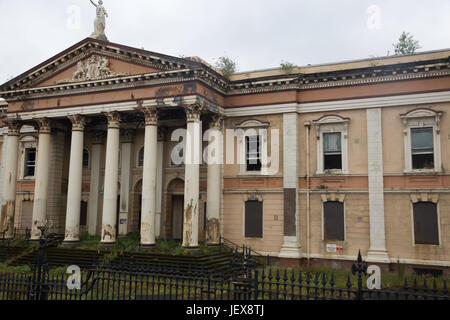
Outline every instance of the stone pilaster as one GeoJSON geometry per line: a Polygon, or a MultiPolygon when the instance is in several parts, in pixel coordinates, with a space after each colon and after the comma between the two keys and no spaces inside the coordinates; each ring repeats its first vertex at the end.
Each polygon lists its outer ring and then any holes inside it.
{"type": "Polygon", "coordinates": [[[103,204],[102,227],[101,243],[106,244],[113,244],[116,242],[117,232],[117,208],[118,186],[118,170],[120,134],[120,116],[118,112],[111,112],[104,115],[108,118],[107,144],[106,148],[105,167],[104,192],[103,204]]]}
{"type": "Polygon", "coordinates": [[[157,169],[157,164],[158,126],[158,113],[156,108],[141,108],[138,109],[145,114],[145,133],[144,152],[143,175],[142,196],[141,219],[141,224],[140,228],[141,232],[141,245],[146,246],[155,246],[156,204],[156,191],[157,169]]]}
{"type": "Polygon", "coordinates": [[[47,224],[47,205],[48,197],[49,175],[49,165],[51,129],[51,121],[47,118],[42,118],[40,119],[35,119],[39,128],[39,137],[37,154],[35,187],[33,209],[31,240],[38,240],[41,235],[40,227],[50,227],[52,226],[47,224]]]}
{"type": "Polygon", "coordinates": [[[134,142],[135,130],[129,129],[125,129],[121,131],[121,137],[122,143],[121,150],[121,159],[120,196],[119,226],[119,236],[126,236],[128,232],[129,210],[130,187],[131,173],[131,158],[133,142],[134,142]]]}
{"type": "Polygon", "coordinates": [[[201,124],[200,120],[201,112],[201,107],[197,104],[185,108],[187,121],[186,147],[185,150],[185,185],[184,208],[183,239],[183,247],[195,248],[198,247],[198,218],[199,210],[198,206],[199,194],[199,167],[201,160],[201,124]]]}
{"type": "Polygon", "coordinates": [[[367,126],[368,148],[368,169],[369,191],[370,239],[370,247],[367,256],[366,261],[375,262],[389,262],[389,257],[386,249],[385,236],[384,201],[383,161],[382,134],[381,108],[367,109],[367,126]]]}
{"type": "Polygon", "coordinates": [[[206,240],[208,245],[220,245],[220,220],[221,186],[221,168],[223,161],[223,138],[221,130],[223,121],[222,116],[215,116],[210,125],[209,134],[210,132],[208,148],[213,148],[213,150],[208,150],[207,187],[207,205],[206,240]],[[211,156],[214,152],[214,157],[211,156]]]}
{"type": "Polygon", "coordinates": [[[3,183],[3,191],[1,207],[0,231],[7,231],[4,238],[11,238],[13,234],[16,193],[17,171],[19,147],[19,137],[21,125],[16,121],[8,121],[8,137],[6,143],[6,152],[5,156],[2,160],[5,164],[2,183],[3,183]]]}
{"type": "Polygon", "coordinates": [[[77,242],[81,239],[79,233],[80,229],[79,223],[80,221],[80,210],[82,186],[82,169],[83,147],[85,120],[83,116],[77,115],[68,116],[72,123],[72,134],[69,169],[68,188],[67,200],[66,217],[65,238],[64,242],[77,242]]]}
{"type": "Polygon", "coordinates": [[[287,113],[283,115],[283,176],[284,198],[284,240],[279,255],[282,258],[300,258],[302,255],[301,248],[299,243],[298,224],[298,195],[297,191],[298,185],[298,134],[297,127],[298,117],[297,113],[287,113]]]}
{"type": "Polygon", "coordinates": [[[101,159],[101,154],[103,147],[105,134],[101,131],[94,131],[92,139],[91,156],[91,166],[90,189],[88,205],[88,233],[91,235],[96,235],[97,231],[98,224],[99,210],[99,195],[100,181],[101,159]]]}

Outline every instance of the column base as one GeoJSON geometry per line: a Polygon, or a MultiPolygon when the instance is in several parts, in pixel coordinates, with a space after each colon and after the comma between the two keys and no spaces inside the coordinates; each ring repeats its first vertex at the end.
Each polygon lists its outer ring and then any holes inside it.
{"type": "Polygon", "coordinates": [[[112,247],[116,246],[117,242],[100,242],[100,244],[101,246],[109,248],[112,247]]]}
{"type": "Polygon", "coordinates": [[[157,246],[154,244],[142,244],[141,242],[140,247],[142,249],[153,249],[157,246]]]}
{"type": "Polygon", "coordinates": [[[282,247],[278,256],[280,258],[302,258],[303,256],[301,248],[298,244],[294,243],[284,243],[282,246],[282,247]]]}
{"type": "Polygon", "coordinates": [[[373,250],[369,249],[365,261],[368,262],[388,263],[390,263],[390,261],[387,250],[373,250]]]}
{"type": "Polygon", "coordinates": [[[72,247],[76,246],[80,244],[80,241],[78,240],[67,240],[69,241],[64,240],[62,243],[62,246],[65,247],[72,247]]]}

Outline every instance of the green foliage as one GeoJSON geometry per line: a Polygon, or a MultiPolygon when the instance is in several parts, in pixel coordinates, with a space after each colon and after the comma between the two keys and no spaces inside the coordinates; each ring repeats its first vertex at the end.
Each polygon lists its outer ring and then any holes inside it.
{"type": "Polygon", "coordinates": [[[282,60],[280,64],[280,68],[283,69],[281,70],[288,74],[292,72],[295,67],[297,67],[296,65],[290,62],[282,60]]]}
{"type": "Polygon", "coordinates": [[[414,54],[416,50],[420,49],[419,41],[415,40],[411,34],[404,31],[403,32],[399,38],[398,42],[395,44],[393,44],[394,48],[394,54],[397,55],[403,55],[414,54]]]}
{"type": "Polygon", "coordinates": [[[235,61],[230,58],[225,56],[222,56],[218,58],[216,62],[215,67],[221,71],[225,78],[228,78],[237,71],[237,65],[235,61]]]}

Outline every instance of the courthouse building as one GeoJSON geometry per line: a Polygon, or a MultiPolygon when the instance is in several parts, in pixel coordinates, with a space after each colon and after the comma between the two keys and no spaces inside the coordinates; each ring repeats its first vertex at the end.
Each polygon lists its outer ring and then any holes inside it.
{"type": "Polygon", "coordinates": [[[41,225],[51,232],[65,234],[65,244],[76,243],[84,233],[101,236],[102,244],[113,244],[121,236],[140,230],[142,246],[152,246],[157,238],[181,240],[185,247],[194,248],[200,243],[219,244],[221,237],[290,263],[299,263],[306,260],[339,262],[354,261],[359,249],[366,261],[389,264],[403,263],[416,266],[450,267],[450,50],[446,50],[283,69],[278,68],[234,74],[228,77],[199,58],[178,58],[89,37],[0,86],[1,108],[1,230],[10,238],[14,229],[30,228],[32,239],[39,239],[41,225]],[[223,134],[223,146],[216,150],[220,163],[179,162],[177,158],[191,158],[205,132],[212,128],[223,134]]]}

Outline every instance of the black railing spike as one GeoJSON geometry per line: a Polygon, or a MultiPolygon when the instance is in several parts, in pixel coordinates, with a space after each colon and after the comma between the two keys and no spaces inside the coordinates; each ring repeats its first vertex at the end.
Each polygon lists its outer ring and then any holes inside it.
{"type": "Polygon", "coordinates": [[[448,294],[447,286],[447,282],[445,279],[443,282],[443,294],[447,296],[448,294]]]}

